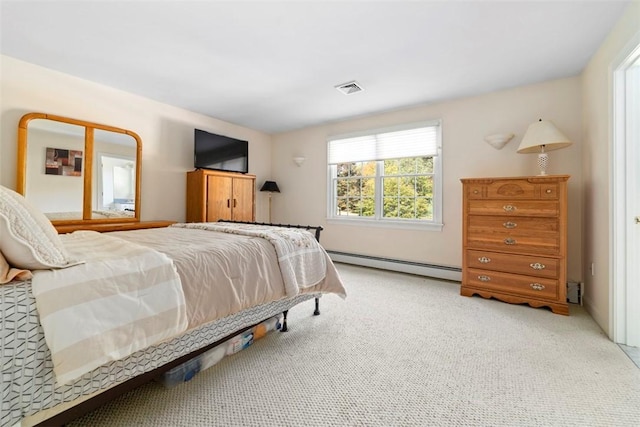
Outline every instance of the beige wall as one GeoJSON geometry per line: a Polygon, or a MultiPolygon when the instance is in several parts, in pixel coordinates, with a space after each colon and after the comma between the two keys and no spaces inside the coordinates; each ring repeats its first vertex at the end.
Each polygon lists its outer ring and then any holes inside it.
{"type": "Polygon", "coordinates": [[[332,250],[450,266],[461,266],[461,177],[536,175],[536,155],[517,154],[516,150],[528,125],[540,118],[550,119],[575,143],[568,148],[550,152],[549,174],[568,174],[572,176],[569,183],[569,256],[568,275],[570,280],[582,280],[581,233],[582,178],[581,173],[581,86],[579,76],[457,100],[407,109],[369,117],[343,121],[276,135],[273,140],[273,174],[282,192],[273,196],[273,218],[281,222],[321,224],[325,227],[322,238],[325,248],[332,250]],[[440,232],[337,225],[326,221],[327,207],[326,192],[327,186],[326,137],[333,135],[430,119],[442,119],[443,137],[443,207],[444,229],[440,232]],[[487,134],[515,132],[516,137],[500,151],[495,149],[482,140],[487,134]],[[305,156],[306,162],[300,167],[295,165],[291,157],[305,156]]]}
{"type": "MultiPolygon", "coordinates": [[[[19,118],[27,112],[40,111],[128,128],[138,133],[143,139],[142,218],[184,220],[185,186],[184,173],[192,168],[193,127],[250,140],[250,170],[257,175],[258,188],[265,179],[276,179],[283,193],[273,195],[273,220],[281,222],[323,224],[323,243],[328,249],[446,265],[459,266],[461,262],[461,177],[527,175],[536,173],[535,155],[517,155],[516,149],[528,125],[538,118],[552,119],[575,143],[572,147],[550,153],[550,173],[570,174],[569,197],[569,279],[586,282],[585,306],[602,328],[609,332],[610,166],[611,141],[610,104],[611,90],[609,66],[640,27],[640,2],[633,2],[580,76],[511,89],[475,97],[405,109],[373,116],[353,119],[271,136],[255,131],[0,55],[0,183],[11,188],[15,186],[16,130],[19,118]],[[326,137],[333,135],[429,119],[443,119],[444,229],[440,232],[371,228],[326,224],[326,137]],[[495,150],[483,141],[484,136],[499,132],[512,132],[517,135],[503,150],[495,150]],[[292,156],[307,157],[301,168],[293,164],[292,156]],[[589,273],[590,262],[595,262],[595,277],[589,273]]],[[[267,196],[257,192],[258,220],[267,220],[267,196]]]]}
{"type": "MultiPolygon", "coordinates": [[[[181,221],[185,219],[186,189],[186,171],[193,169],[193,130],[198,128],[250,141],[250,172],[256,174],[258,185],[270,178],[271,164],[271,137],[266,134],[151,100],[146,98],[74,77],[5,56],[0,56],[0,184],[15,189],[17,125],[22,115],[29,112],[43,112],[110,125],[135,131],[143,141],[142,179],[142,220],[163,219],[181,221]]],[[[267,201],[259,198],[257,202],[257,220],[267,220],[267,201]]]]}
{"type": "Polygon", "coordinates": [[[640,31],[640,2],[633,2],[586,67],[582,76],[583,110],[583,141],[582,166],[585,184],[583,209],[584,215],[584,274],[586,290],[584,301],[588,311],[600,326],[611,336],[610,313],[610,254],[611,250],[610,241],[611,222],[610,209],[611,205],[612,147],[611,142],[612,128],[611,115],[612,86],[610,68],[614,61],[625,47],[640,31]],[[595,263],[595,275],[592,276],[589,270],[591,263],[595,263]]]}

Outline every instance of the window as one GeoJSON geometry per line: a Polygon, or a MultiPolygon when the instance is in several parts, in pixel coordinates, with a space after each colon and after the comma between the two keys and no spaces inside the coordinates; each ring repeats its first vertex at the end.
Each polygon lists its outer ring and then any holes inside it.
{"type": "Polygon", "coordinates": [[[414,124],[355,135],[349,135],[331,138],[328,142],[329,194],[329,219],[354,223],[418,226],[441,229],[441,171],[439,154],[441,146],[440,121],[414,124]]]}

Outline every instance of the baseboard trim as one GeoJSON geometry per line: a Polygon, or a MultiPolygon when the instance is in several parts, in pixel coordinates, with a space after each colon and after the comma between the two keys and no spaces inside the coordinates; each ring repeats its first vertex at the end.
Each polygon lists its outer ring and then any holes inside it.
{"type": "Polygon", "coordinates": [[[348,253],[328,250],[327,252],[332,260],[332,261],[356,265],[406,273],[460,282],[461,280],[461,268],[408,261],[379,257],[348,253]]]}

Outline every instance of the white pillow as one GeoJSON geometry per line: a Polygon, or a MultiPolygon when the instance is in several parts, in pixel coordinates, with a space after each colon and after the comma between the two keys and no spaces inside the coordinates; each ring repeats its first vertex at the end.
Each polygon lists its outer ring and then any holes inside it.
{"type": "Polygon", "coordinates": [[[71,259],[64,247],[54,227],[45,215],[30,205],[23,196],[5,187],[0,186],[0,250],[12,267],[31,270],[38,269],[63,268],[79,263],[71,259]]]}

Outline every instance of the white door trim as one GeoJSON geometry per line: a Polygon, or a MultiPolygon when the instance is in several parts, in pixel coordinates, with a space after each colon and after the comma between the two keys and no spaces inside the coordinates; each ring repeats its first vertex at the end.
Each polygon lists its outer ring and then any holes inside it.
{"type": "Polygon", "coordinates": [[[637,295],[640,291],[640,279],[632,268],[640,257],[640,251],[631,231],[635,226],[632,221],[631,206],[627,201],[632,194],[634,198],[640,188],[635,184],[633,163],[634,153],[632,144],[627,140],[630,127],[627,118],[627,89],[626,72],[640,57],[640,31],[631,39],[612,64],[611,71],[613,90],[611,118],[612,128],[611,178],[610,235],[610,314],[609,318],[611,338],[614,342],[630,345],[640,346],[639,342],[630,342],[628,338],[639,336],[638,325],[630,329],[633,324],[630,320],[637,308],[631,309],[629,295],[637,295]]]}

